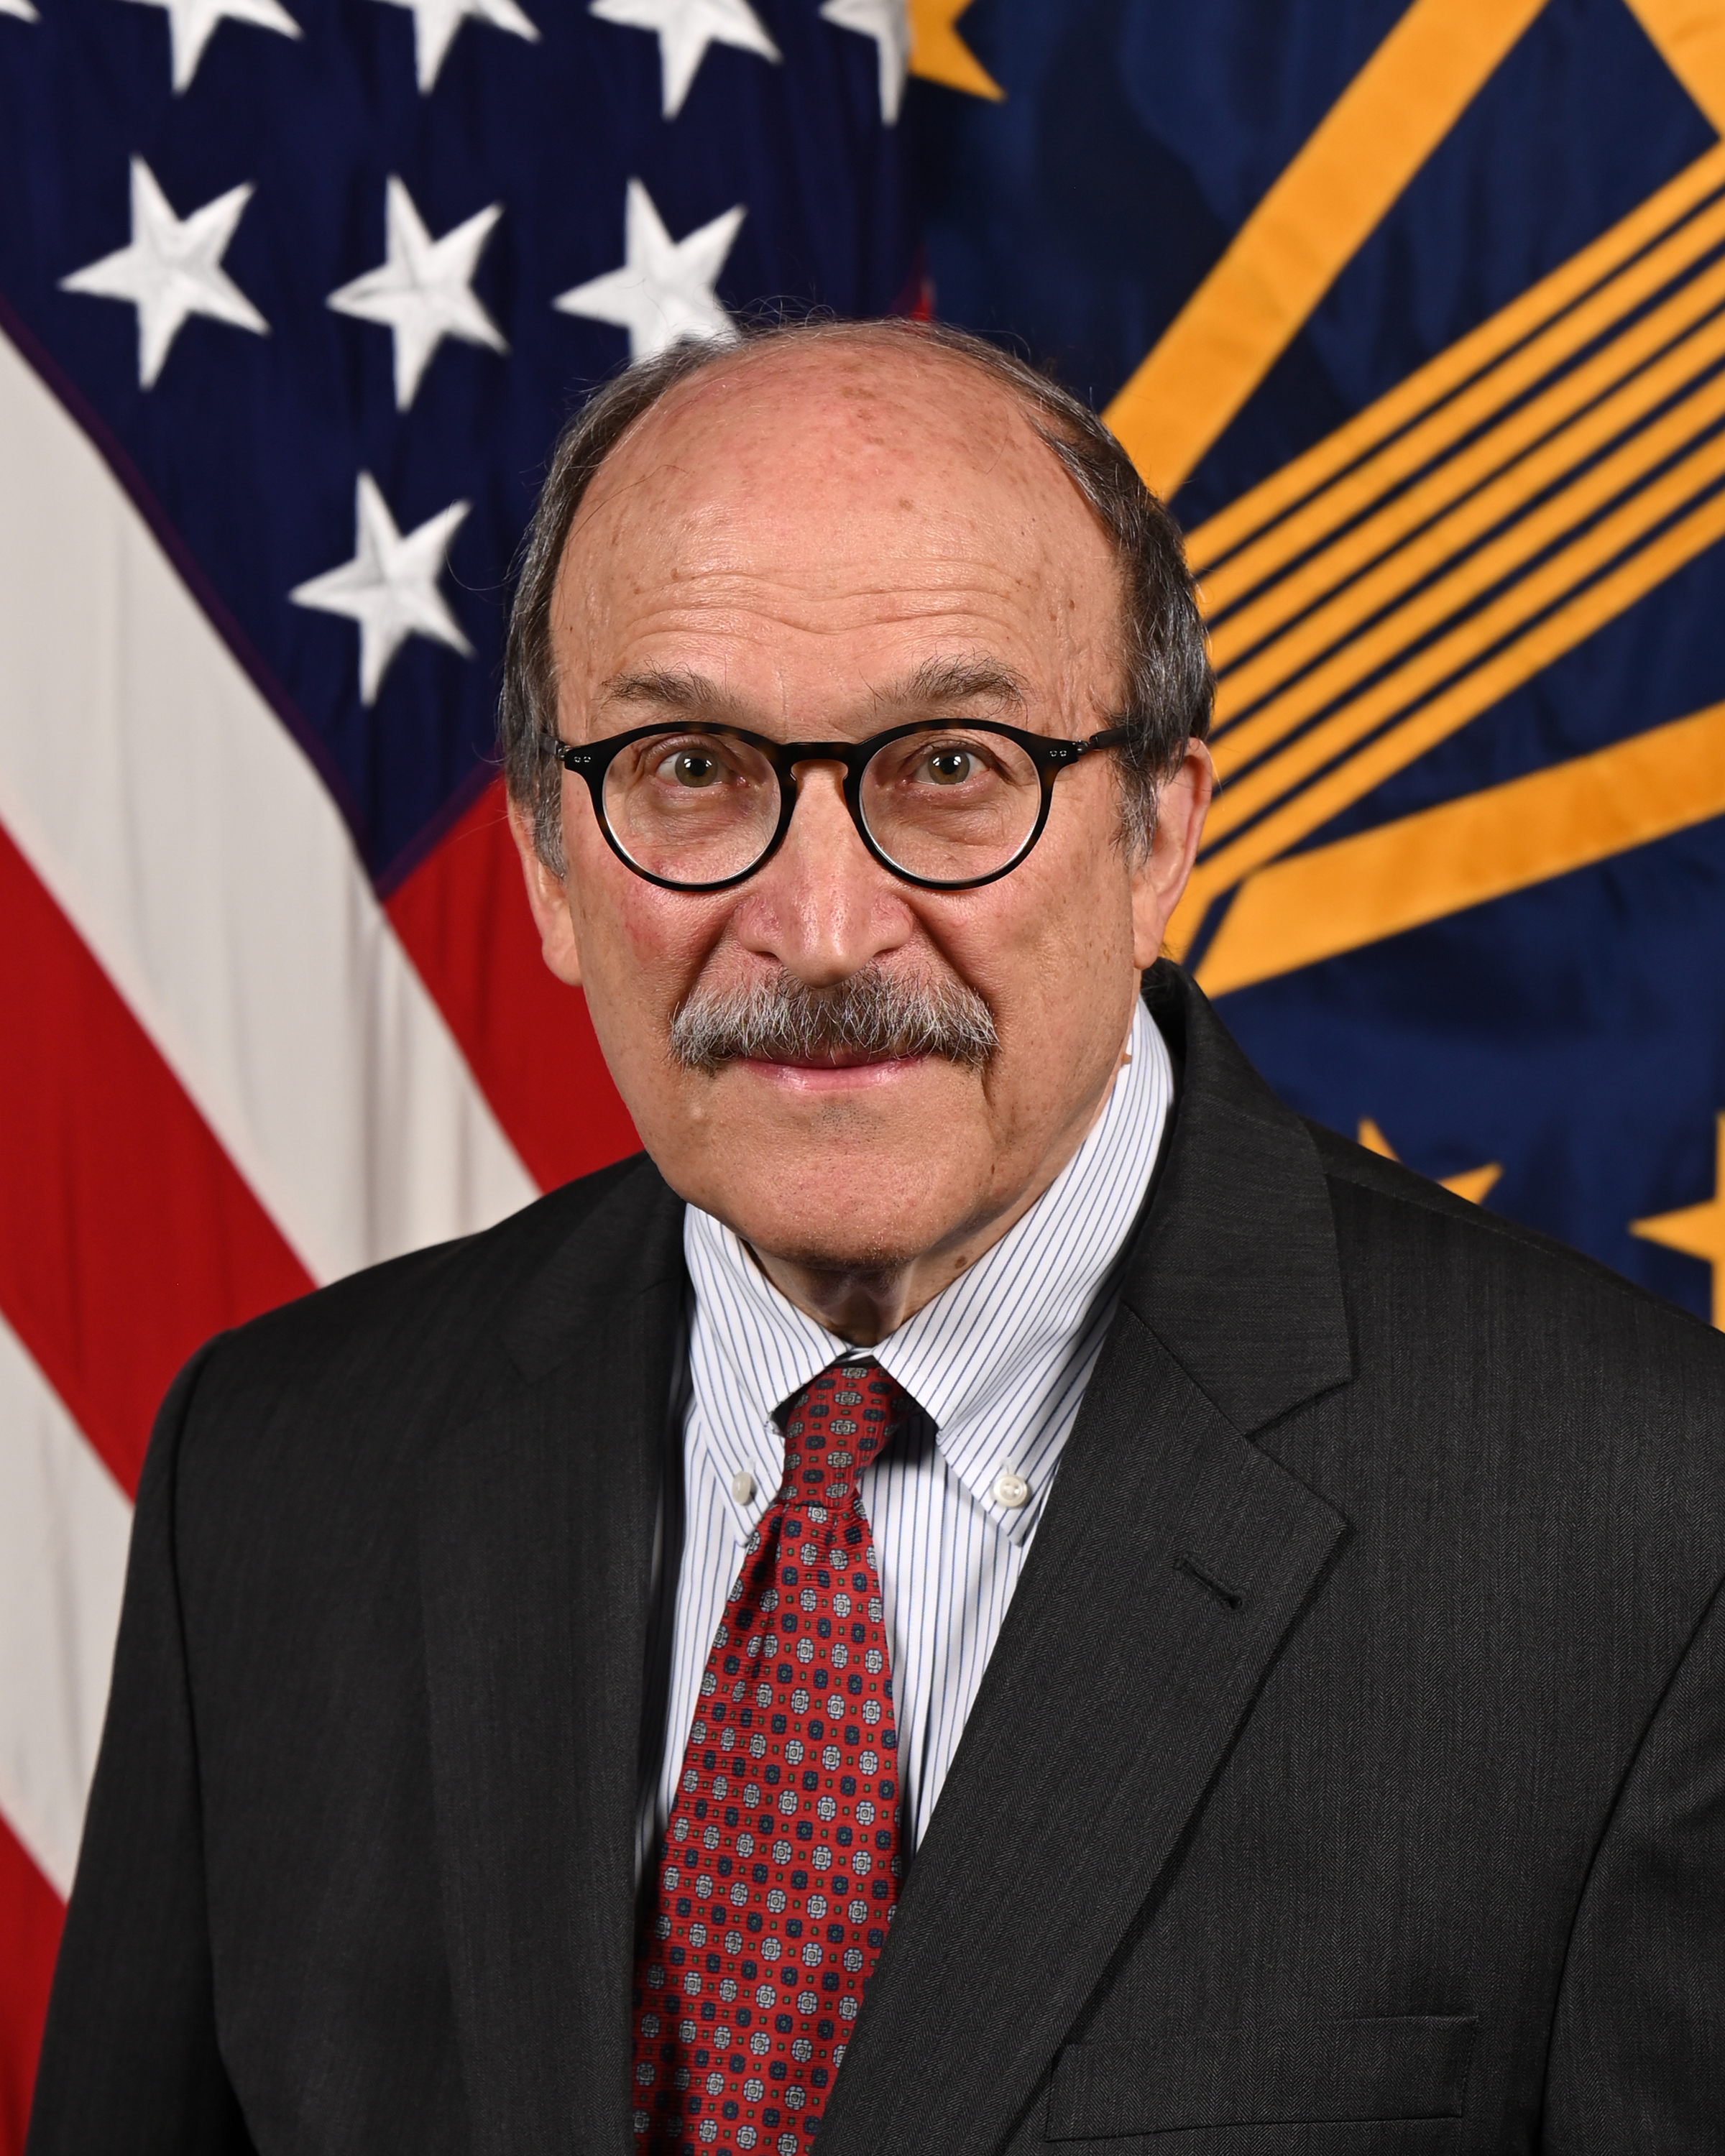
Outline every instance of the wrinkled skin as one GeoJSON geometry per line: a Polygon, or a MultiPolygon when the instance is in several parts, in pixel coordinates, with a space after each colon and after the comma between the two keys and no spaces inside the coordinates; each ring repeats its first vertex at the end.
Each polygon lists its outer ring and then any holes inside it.
{"type": "MultiPolygon", "coordinates": [[[[663,891],[634,875],[608,849],[583,782],[563,778],[566,876],[544,866],[517,812],[516,836],[547,965],[583,989],[607,1062],[649,1152],[675,1191],[732,1225],[784,1294],[846,1339],[871,1346],[976,1260],[1043,1193],[1094,1122],[1123,1057],[1134,998],[1189,872],[1214,779],[1207,752],[1197,744],[1162,793],[1153,845],[1141,861],[1122,849],[1114,758],[1101,754],[1061,774],[1040,844],[1012,875],[969,893],[927,893],[901,883],[870,858],[848,818],[837,765],[809,763],[788,840],[768,865],[735,890],[701,896],[663,891]],[[838,982],[868,963],[959,977],[986,998],[999,1028],[999,1051],[979,1074],[935,1056],[815,1068],[734,1061],[711,1075],[678,1068],[665,1053],[670,1015],[696,983],[729,985],[782,967],[811,986],[838,982]]],[[[740,353],[672,389],[618,444],[587,495],[567,544],[552,613],[562,734],[577,742],[683,715],[656,701],[647,676],[702,682],[710,715],[781,739],[856,738],[915,717],[988,716],[1070,738],[1106,725],[1119,692],[1118,581],[1105,534],[1010,395],[948,354],[858,341],[740,353]],[[917,677],[956,663],[998,677],[961,701],[926,701],[917,677]]]]}

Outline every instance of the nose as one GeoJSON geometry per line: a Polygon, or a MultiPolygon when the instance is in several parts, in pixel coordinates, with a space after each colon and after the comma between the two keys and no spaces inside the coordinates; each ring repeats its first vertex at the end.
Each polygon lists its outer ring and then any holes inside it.
{"type": "Polygon", "coordinates": [[[745,947],[774,960],[810,987],[830,986],[910,940],[912,923],[901,886],[870,855],[853,822],[844,794],[844,766],[812,760],[796,766],[798,798],[786,838],[776,855],[747,886],[732,927],[745,947]]]}

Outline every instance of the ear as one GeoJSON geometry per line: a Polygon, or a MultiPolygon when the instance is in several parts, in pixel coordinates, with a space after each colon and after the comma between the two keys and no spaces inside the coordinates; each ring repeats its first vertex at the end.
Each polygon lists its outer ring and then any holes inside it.
{"type": "Polygon", "coordinates": [[[1155,828],[1149,850],[1133,873],[1134,964],[1141,970],[1149,968],[1161,953],[1165,930],[1190,876],[1216,780],[1215,767],[1206,744],[1192,740],[1179,768],[1158,793],[1155,828]]]}
{"type": "Polygon", "coordinates": [[[507,811],[510,827],[520,857],[528,902],[542,940],[542,951],[546,965],[559,980],[572,987],[581,986],[582,971],[566,882],[540,858],[534,844],[531,824],[520,804],[511,798],[507,811]]]}

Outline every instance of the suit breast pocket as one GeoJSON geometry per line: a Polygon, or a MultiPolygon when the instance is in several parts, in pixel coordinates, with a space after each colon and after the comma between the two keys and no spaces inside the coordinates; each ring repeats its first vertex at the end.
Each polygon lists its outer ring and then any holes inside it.
{"type": "Polygon", "coordinates": [[[1476,2021],[1473,2016],[1414,2016],[1341,2020],[1181,2035],[1130,2047],[1113,2044],[1070,2046],[1057,2061],[1046,2116],[1045,2135],[1051,2142],[1095,2141],[1213,2128],[1445,2120],[1462,2118],[1476,2021]]]}

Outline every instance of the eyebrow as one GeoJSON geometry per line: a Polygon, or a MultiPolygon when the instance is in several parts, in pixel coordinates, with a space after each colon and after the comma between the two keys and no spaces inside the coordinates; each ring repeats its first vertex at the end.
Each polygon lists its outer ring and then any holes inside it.
{"type": "Polygon", "coordinates": [[[891,706],[937,706],[987,701],[1021,711],[1027,701],[1023,680],[1013,669],[994,660],[953,659],[927,660],[903,681],[876,692],[876,702],[891,706]]]}
{"type": "MultiPolygon", "coordinates": [[[[871,699],[878,711],[897,711],[943,709],[983,701],[1021,712],[1027,700],[1023,680],[1013,669],[993,660],[954,658],[929,660],[900,680],[874,690],[871,699]]],[[[692,670],[650,669],[614,676],[603,686],[602,700],[744,724],[747,715],[721,685],[692,670]]]]}
{"type": "Polygon", "coordinates": [[[604,684],[601,692],[602,701],[647,704],[687,712],[713,712],[728,708],[732,701],[716,684],[691,670],[654,669],[614,676],[604,684]]]}

